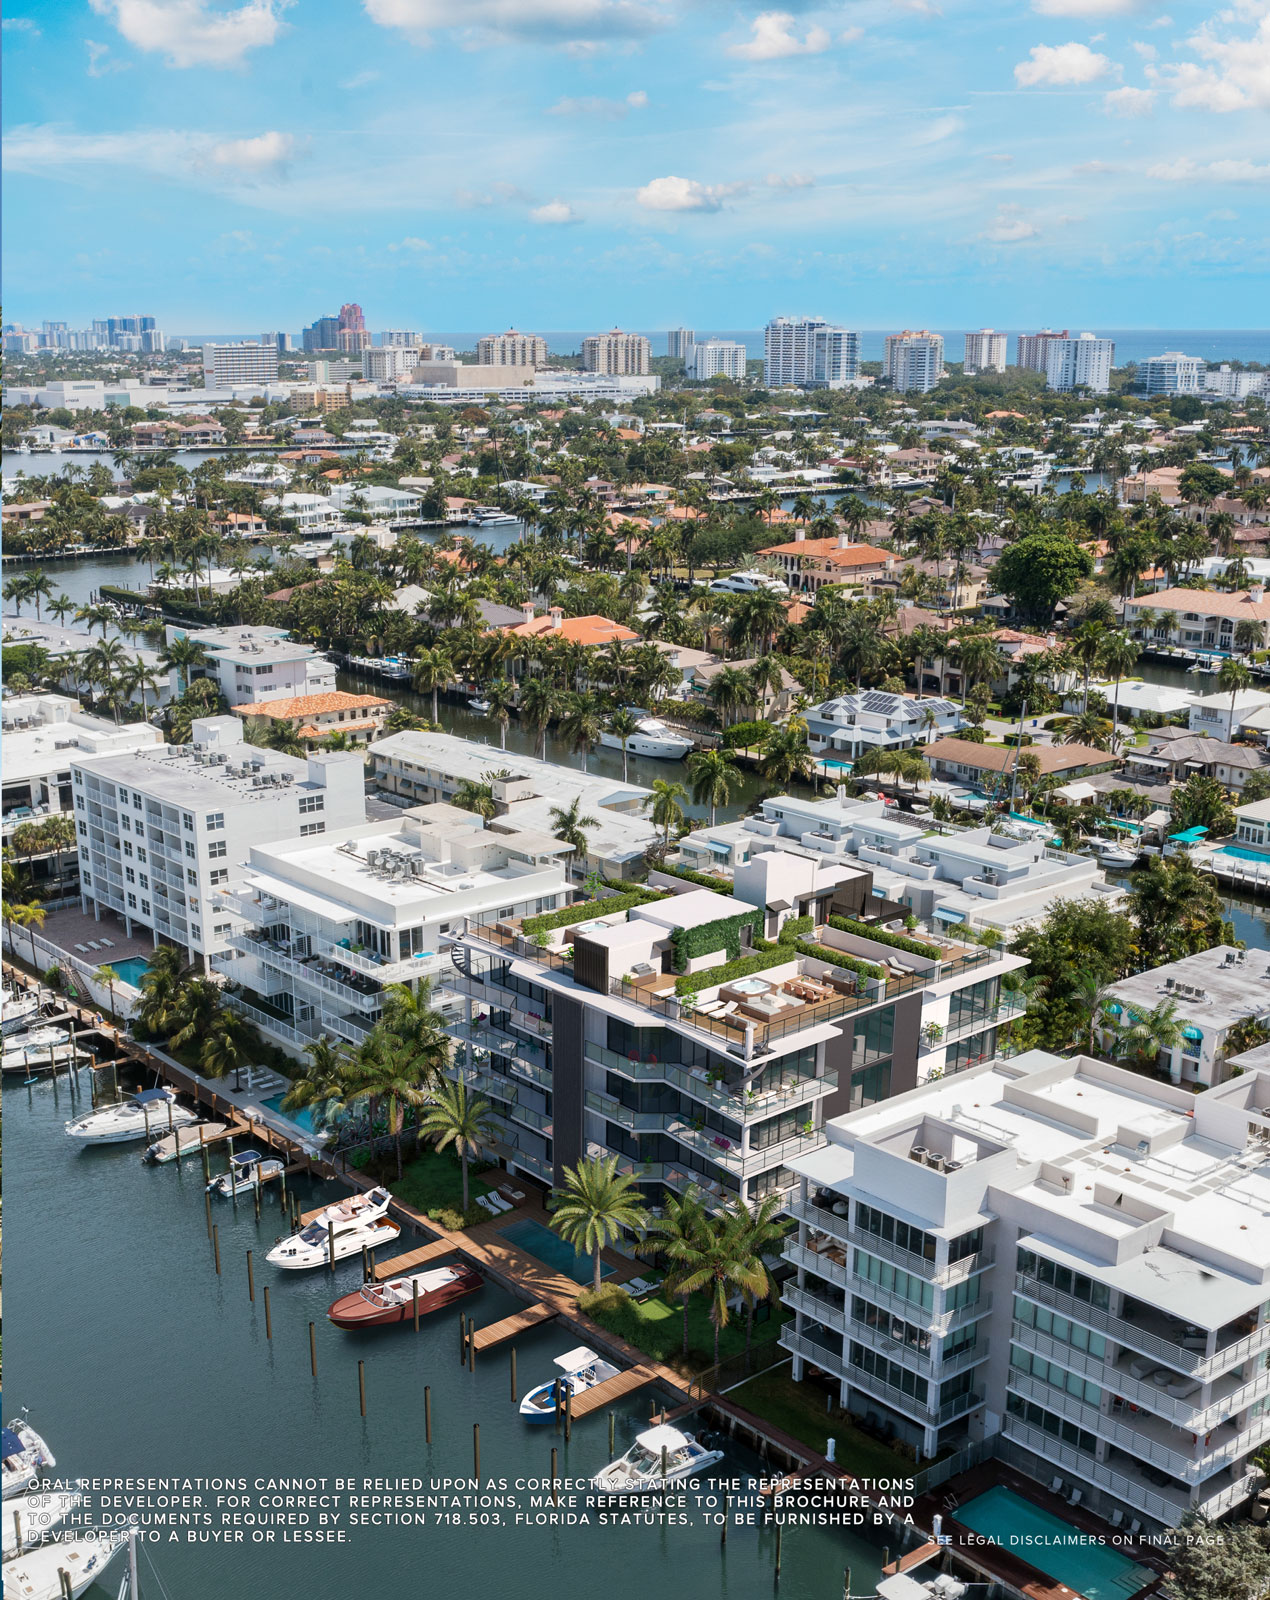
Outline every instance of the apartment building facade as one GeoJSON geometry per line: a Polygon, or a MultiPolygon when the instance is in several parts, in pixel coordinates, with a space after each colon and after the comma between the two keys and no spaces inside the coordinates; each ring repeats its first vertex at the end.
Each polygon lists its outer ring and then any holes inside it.
{"type": "Polygon", "coordinates": [[[826,1125],[827,1146],[795,1162],[802,1186],[791,1206],[800,1226],[784,1252],[797,1277],[782,1293],[793,1317],[780,1334],[800,1382],[818,1373],[849,1411],[888,1427],[926,1455],[990,1439],[1000,1459],[1133,1531],[1174,1526],[1191,1510],[1215,1518],[1238,1508],[1262,1479],[1253,1458],[1270,1434],[1270,1234],[1258,1223],[1270,1199],[1270,1076],[1259,1070],[1198,1094],[1086,1057],[1063,1059],[1035,1050],[919,1089],[826,1125]]]}
{"type": "Polygon", "coordinates": [[[195,720],[191,745],[146,747],[129,754],[72,759],[70,766],[77,832],[81,901],[84,911],[117,911],[131,935],[137,925],[186,949],[188,959],[209,958],[221,947],[230,928],[219,907],[219,891],[238,882],[252,844],[271,839],[307,838],[365,823],[365,799],[361,755],[355,752],[324,753],[301,760],[243,744],[243,724],[233,716],[195,720]]]}
{"type": "MultiPolygon", "coordinates": [[[[224,628],[189,629],[178,625],[167,626],[167,642],[183,636],[204,648],[208,655],[207,665],[191,667],[189,677],[209,676],[217,682],[228,703],[237,706],[270,700],[336,692],[335,665],[311,646],[288,638],[285,629],[239,626],[224,628]]],[[[178,692],[178,673],[172,669],[173,691],[178,692]]]]}
{"type": "Polygon", "coordinates": [[[215,389],[241,384],[277,382],[278,376],[278,348],[276,343],[207,344],[203,348],[203,370],[205,388],[215,389]]]}
{"type": "Polygon", "coordinates": [[[684,327],[669,329],[667,336],[667,355],[671,358],[687,359],[689,353],[695,341],[695,335],[694,330],[684,327]]]}
{"type": "Polygon", "coordinates": [[[775,317],[768,323],[765,332],[765,381],[768,387],[832,387],[855,379],[859,372],[859,333],[817,318],[803,317],[775,317]]]}
{"type": "Polygon", "coordinates": [[[963,373],[968,376],[983,372],[1004,373],[1007,363],[1007,336],[989,328],[966,333],[963,358],[963,373]]]}
{"type": "Polygon", "coordinates": [[[477,362],[482,365],[507,366],[535,368],[548,365],[550,357],[547,341],[540,336],[522,333],[512,329],[504,333],[482,337],[477,343],[477,362]]]}
{"type": "Polygon", "coordinates": [[[1203,358],[1188,356],[1178,351],[1167,351],[1158,356],[1144,359],[1138,366],[1138,378],[1146,395],[1199,394],[1205,387],[1207,364],[1203,358]]]}
{"type": "Polygon", "coordinates": [[[736,341],[712,339],[690,345],[686,360],[686,376],[697,381],[705,381],[716,376],[722,376],[741,381],[746,375],[747,350],[744,344],[736,341]]]}
{"type": "Polygon", "coordinates": [[[645,336],[621,331],[616,328],[606,333],[587,336],[582,342],[582,371],[610,375],[647,375],[650,369],[651,351],[650,341],[645,336]]]}
{"type": "Polygon", "coordinates": [[[939,383],[943,371],[944,347],[942,335],[925,330],[907,331],[886,336],[883,375],[897,392],[928,392],[939,383]]]}
{"type": "Polygon", "coordinates": [[[1017,338],[1017,350],[1016,363],[1021,369],[1046,372],[1046,352],[1048,344],[1051,340],[1067,340],[1070,336],[1068,330],[1057,331],[1043,328],[1037,334],[1019,334],[1017,338]]]}
{"type": "Polygon", "coordinates": [[[1066,392],[1082,388],[1094,393],[1108,393],[1110,386],[1110,378],[1115,352],[1114,341],[1085,332],[1074,338],[1050,338],[1045,343],[1045,374],[1048,388],[1066,392]]]}

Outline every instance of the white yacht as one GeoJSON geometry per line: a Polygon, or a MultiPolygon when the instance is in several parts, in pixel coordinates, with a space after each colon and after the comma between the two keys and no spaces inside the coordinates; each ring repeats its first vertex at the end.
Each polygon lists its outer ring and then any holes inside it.
{"type": "Polygon", "coordinates": [[[18,995],[6,995],[3,1001],[2,1017],[0,1017],[0,1031],[6,1036],[29,1027],[37,1018],[41,1003],[39,993],[25,993],[18,995]]]}
{"type": "Polygon", "coordinates": [[[5,1500],[34,1488],[39,1483],[40,1468],[56,1466],[55,1459],[42,1437],[26,1422],[25,1414],[0,1429],[0,1451],[2,1455],[2,1493],[5,1500]]]}
{"type": "Polygon", "coordinates": [[[0,1065],[4,1073],[26,1072],[28,1068],[46,1069],[55,1061],[58,1065],[71,1058],[72,1050],[70,1031],[63,1027],[43,1026],[30,1029],[24,1033],[10,1036],[5,1042],[0,1065]]]}
{"type": "Polygon", "coordinates": [[[371,1250],[400,1236],[401,1227],[385,1216],[392,1198],[388,1189],[379,1188],[362,1195],[355,1195],[328,1207],[313,1218],[298,1232],[278,1241],[266,1258],[270,1263],[287,1270],[301,1270],[328,1265],[331,1255],[332,1233],[336,1260],[361,1253],[363,1246],[371,1250]]]}
{"type": "Polygon", "coordinates": [[[3,1559],[7,1562],[27,1546],[37,1544],[44,1535],[60,1524],[73,1509],[82,1503],[83,1497],[79,1492],[33,1493],[11,1497],[4,1507],[3,1528],[3,1559]]]}
{"type": "Polygon", "coordinates": [[[84,1113],[64,1124],[67,1135],[84,1143],[117,1143],[144,1138],[151,1141],[155,1134],[197,1122],[197,1114],[176,1102],[174,1093],[164,1086],[140,1091],[127,1101],[84,1113]]]}
{"type": "MultiPolygon", "coordinates": [[[[638,720],[637,731],[627,740],[626,749],[629,754],[658,759],[681,760],[695,748],[692,740],[674,732],[658,719],[637,708],[627,708],[638,720]]],[[[622,740],[613,732],[606,730],[601,734],[600,741],[602,746],[619,750],[623,749],[622,740]]]]}
{"type": "Polygon", "coordinates": [[[276,1157],[267,1157],[254,1150],[245,1150],[232,1155],[230,1170],[211,1179],[206,1186],[209,1192],[228,1198],[237,1194],[252,1193],[257,1186],[278,1176],[284,1169],[284,1163],[276,1157]]]}
{"type": "Polygon", "coordinates": [[[510,524],[516,522],[517,518],[511,514],[497,507],[479,506],[474,506],[469,509],[468,520],[478,526],[483,526],[497,524],[510,524]]]}
{"type": "Polygon", "coordinates": [[[600,1494],[629,1496],[653,1493],[693,1476],[718,1462],[724,1455],[723,1450],[707,1448],[693,1437],[668,1424],[660,1424],[640,1434],[631,1449],[604,1468],[591,1481],[592,1490],[600,1494]]]}
{"type": "Polygon", "coordinates": [[[3,1571],[4,1600],[67,1600],[77,1600],[102,1579],[110,1563],[127,1542],[127,1534],[121,1531],[83,1529],[74,1538],[38,1545],[5,1563],[3,1571]]]}
{"type": "Polygon", "coordinates": [[[520,1402],[519,1413],[531,1423],[550,1423],[555,1417],[557,1389],[561,1408],[565,1402],[566,1392],[571,1392],[574,1397],[599,1384],[619,1375],[619,1369],[599,1357],[596,1352],[586,1347],[579,1347],[553,1359],[555,1366],[560,1369],[560,1375],[530,1390],[520,1402]]]}
{"type": "Polygon", "coordinates": [[[1140,851],[1118,839],[1090,836],[1085,842],[1094,852],[1103,866],[1130,867],[1136,862],[1140,851]]]}

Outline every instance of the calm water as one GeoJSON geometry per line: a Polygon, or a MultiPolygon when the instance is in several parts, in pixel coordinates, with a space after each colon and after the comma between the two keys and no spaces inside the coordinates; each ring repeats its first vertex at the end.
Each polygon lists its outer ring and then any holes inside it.
{"type": "MultiPolygon", "coordinates": [[[[444,1312],[417,1335],[405,1327],[350,1337],[325,1321],[327,1306],[360,1282],[360,1263],[344,1261],[333,1275],[277,1273],[262,1260],[281,1228],[278,1198],[267,1199],[259,1226],[249,1205],[217,1205],[224,1276],[216,1278],[206,1237],[200,1164],[148,1168],[138,1158],[138,1146],[74,1150],[61,1130],[70,1107],[64,1083],[4,1090],[9,1266],[8,1416],[26,1405],[66,1475],[413,1477],[467,1479],[472,1471],[472,1423],[480,1423],[483,1478],[549,1477],[551,1445],[559,1445],[562,1477],[587,1477],[608,1459],[606,1414],[579,1421],[571,1443],[523,1425],[509,1399],[507,1350],[479,1359],[474,1375],[458,1367],[455,1316],[444,1312]],[[307,1321],[317,1322],[319,1379],[309,1376],[307,1321]],[[434,1443],[424,1443],[423,1385],[432,1389],[434,1443]],[[368,1417],[359,1417],[356,1362],[366,1361],[368,1417]],[[244,1251],[255,1250],[257,1304],[248,1302],[244,1251]],[[57,1195],[57,1227],[43,1207],[13,1197],[57,1195]],[[262,1290],[269,1284],[274,1340],[265,1340],[262,1290]]],[[[425,1572],[429,1593],[468,1594],[475,1584],[525,1600],[554,1600],[595,1584],[615,1600],[642,1600],[649,1592],[771,1600],[774,1531],[732,1526],[722,1559],[717,1531],[705,1526],[600,1527],[355,1527],[344,1544],[154,1544],[147,1547],[173,1600],[220,1600],[237,1593],[343,1600],[352,1593],[415,1593],[425,1572]]],[[[819,1600],[841,1592],[843,1568],[850,1564],[856,1594],[872,1591],[880,1555],[848,1532],[797,1528],[785,1533],[781,1592],[786,1600],[819,1600]]],[[[567,1330],[544,1328],[517,1341],[520,1393],[553,1375],[552,1358],[577,1341],[567,1330]]],[[[616,1407],[618,1449],[626,1449],[649,1415],[646,1393],[616,1407]]],[[[511,1296],[488,1286],[464,1305],[484,1325],[518,1308],[511,1296]]],[[[732,1478],[760,1470],[755,1458],[732,1450],[717,1471],[732,1478]]],[[[305,1206],[331,1199],[335,1186],[300,1186],[305,1206]]],[[[159,1594],[142,1559],[146,1600],[159,1594]]]]}

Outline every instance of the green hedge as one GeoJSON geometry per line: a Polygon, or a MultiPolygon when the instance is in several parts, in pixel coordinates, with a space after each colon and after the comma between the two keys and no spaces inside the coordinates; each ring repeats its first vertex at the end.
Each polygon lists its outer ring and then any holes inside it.
{"type": "Polygon", "coordinates": [[[731,894],[733,885],[729,882],[682,867],[661,864],[655,870],[721,894],[731,894]]]}
{"type": "Polygon", "coordinates": [[[732,749],[764,745],[772,733],[772,725],[765,721],[756,721],[737,722],[722,733],[720,743],[723,749],[732,749]]]}
{"type": "Polygon", "coordinates": [[[692,959],[723,949],[732,962],[740,958],[742,928],[749,927],[752,937],[759,936],[763,920],[763,913],[757,909],[752,909],[690,928],[678,928],[671,931],[672,962],[676,971],[683,973],[692,959]]]}
{"type": "Polygon", "coordinates": [[[816,959],[823,960],[835,966],[851,971],[864,978],[882,978],[881,969],[873,964],[840,951],[802,939],[795,939],[785,948],[793,948],[797,953],[816,959]]]}
{"type": "Polygon", "coordinates": [[[666,898],[665,892],[647,889],[637,888],[612,897],[581,902],[572,906],[526,919],[521,923],[521,932],[530,936],[575,924],[599,915],[607,915],[666,898]]]}
{"type": "Polygon", "coordinates": [[[821,960],[864,978],[880,978],[881,974],[878,968],[837,951],[800,939],[785,943],[763,941],[756,954],[676,978],[675,991],[678,995],[689,996],[704,988],[729,983],[735,980],[790,961],[793,955],[802,955],[821,960]]]}
{"type": "Polygon", "coordinates": [[[827,920],[827,925],[837,930],[869,939],[877,943],[902,950],[912,954],[933,959],[941,959],[942,953],[939,949],[917,940],[873,927],[844,917],[831,915],[827,920]]]}
{"type": "Polygon", "coordinates": [[[790,919],[781,927],[777,940],[781,943],[790,943],[801,938],[814,930],[815,920],[811,914],[790,919]]]}

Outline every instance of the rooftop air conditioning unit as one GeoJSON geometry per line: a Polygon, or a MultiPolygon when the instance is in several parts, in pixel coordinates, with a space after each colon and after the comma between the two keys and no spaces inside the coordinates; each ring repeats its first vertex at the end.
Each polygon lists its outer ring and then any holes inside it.
{"type": "Polygon", "coordinates": [[[909,1152],[910,1158],[921,1164],[925,1164],[928,1158],[930,1153],[926,1148],[919,1145],[914,1145],[909,1152]]]}
{"type": "Polygon", "coordinates": [[[951,1173],[962,1170],[964,1163],[959,1160],[946,1160],[944,1164],[944,1169],[945,1173],[951,1173]]]}
{"type": "Polygon", "coordinates": [[[936,1152],[931,1152],[928,1159],[928,1165],[934,1169],[942,1173],[946,1170],[946,1158],[943,1154],[936,1152]]]}
{"type": "MultiPolygon", "coordinates": [[[[379,852],[375,850],[368,850],[366,854],[366,862],[369,868],[375,869],[379,856],[379,852]]],[[[356,840],[349,840],[345,848],[351,851],[355,850],[356,840]]]]}

